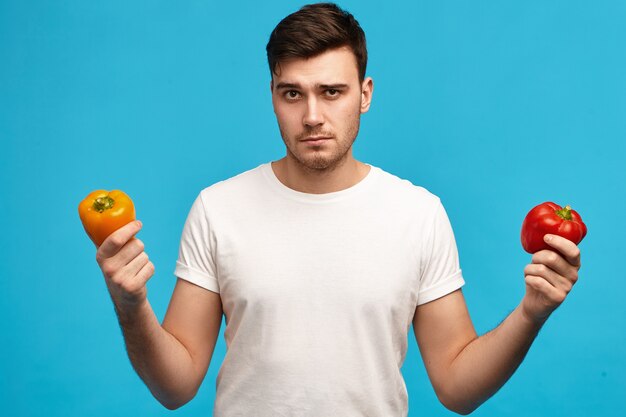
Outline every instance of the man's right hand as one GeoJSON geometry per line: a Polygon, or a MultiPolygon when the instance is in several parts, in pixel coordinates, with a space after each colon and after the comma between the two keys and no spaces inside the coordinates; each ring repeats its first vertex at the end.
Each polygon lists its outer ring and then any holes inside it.
{"type": "Polygon", "coordinates": [[[114,232],[97,248],[96,260],[102,271],[110,294],[118,314],[131,312],[141,306],[147,300],[147,292],[146,283],[153,276],[155,268],[144,250],[144,245],[142,241],[134,237],[142,228],[141,222],[133,221],[114,232]]]}

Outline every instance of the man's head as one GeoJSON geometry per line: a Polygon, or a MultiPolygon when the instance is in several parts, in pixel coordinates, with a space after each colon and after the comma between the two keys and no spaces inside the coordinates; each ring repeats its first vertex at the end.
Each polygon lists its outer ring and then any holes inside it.
{"type": "Polygon", "coordinates": [[[272,100],[281,135],[287,148],[287,160],[307,170],[333,170],[352,158],[352,145],[358,133],[361,114],[368,111],[373,90],[373,81],[365,76],[367,55],[363,31],[352,15],[339,9],[336,5],[326,3],[306,6],[297,12],[283,19],[272,33],[267,49],[272,78],[270,85],[272,92],[272,100]]]}
{"type": "Polygon", "coordinates": [[[349,48],[356,58],[359,77],[359,82],[364,81],[367,63],[367,52],[365,35],[359,24],[351,14],[332,3],[319,3],[307,5],[283,19],[272,32],[266,48],[268,61],[272,78],[280,69],[280,64],[286,60],[311,58],[331,49],[336,49],[344,46],[349,48]]]}

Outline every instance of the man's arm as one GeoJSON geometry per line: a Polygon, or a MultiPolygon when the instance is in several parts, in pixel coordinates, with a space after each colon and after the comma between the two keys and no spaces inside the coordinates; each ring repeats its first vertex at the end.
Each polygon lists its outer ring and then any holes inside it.
{"type": "Polygon", "coordinates": [[[478,338],[472,323],[461,290],[417,307],[413,321],[416,338],[430,379],[440,401],[449,409],[461,414],[468,414],[489,398],[509,379],[523,359],[544,322],[555,309],[562,303],[577,279],[580,266],[580,252],[574,243],[555,235],[548,242],[556,251],[541,251],[533,255],[531,264],[525,267],[526,293],[521,303],[498,327],[478,338]]]}
{"type": "Polygon", "coordinates": [[[98,249],[96,258],[105,278],[123,333],[130,361],[136,371],[155,397],[168,409],[175,409],[185,404],[194,397],[208,369],[222,321],[222,308],[220,296],[181,279],[178,280],[162,327],[159,323],[147,299],[146,283],[154,273],[154,268],[144,251],[143,242],[133,237],[142,226],[133,222],[113,233],[98,249]]]}

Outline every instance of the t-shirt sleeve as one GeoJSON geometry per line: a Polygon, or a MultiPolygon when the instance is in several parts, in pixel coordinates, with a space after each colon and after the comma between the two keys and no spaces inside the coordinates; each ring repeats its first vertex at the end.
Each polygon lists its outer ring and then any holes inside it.
{"type": "Polygon", "coordinates": [[[179,254],[174,273],[178,277],[188,281],[213,292],[219,293],[219,286],[217,276],[214,250],[215,246],[213,239],[213,234],[208,219],[201,193],[193,203],[185,223],[182,233],[179,249],[179,254]]]}
{"type": "Polygon", "coordinates": [[[429,302],[455,291],[464,285],[464,281],[460,267],[457,247],[450,221],[442,204],[438,201],[433,217],[430,234],[425,243],[422,254],[422,273],[418,295],[417,305],[429,302]]]}

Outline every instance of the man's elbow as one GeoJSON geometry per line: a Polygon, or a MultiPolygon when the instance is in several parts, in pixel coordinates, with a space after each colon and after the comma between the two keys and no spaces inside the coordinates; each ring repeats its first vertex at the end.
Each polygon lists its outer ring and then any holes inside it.
{"type": "Polygon", "coordinates": [[[183,406],[188,403],[191,399],[163,399],[157,398],[158,401],[167,409],[172,411],[177,409],[183,406]]]}
{"type": "Polygon", "coordinates": [[[468,399],[462,398],[457,395],[451,395],[443,393],[437,393],[438,398],[442,405],[449,410],[455,413],[462,415],[468,415],[475,411],[479,407],[481,403],[469,401],[468,399]]]}
{"type": "Polygon", "coordinates": [[[189,402],[196,396],[197,390],[191,392],[181,393],[183,392],[175,393],[170,393],[169,395],[159,394],[153,392],[153,396],[159,401],[159,403],[169,410],[175,410],[183,406],[189,402]]]}
{"type": "Polygon", "coordinates": [[[442,403],[447,409],[458,414],[463,415],[469,415],[479,407],[475,406],[477,407],[471,407],[459,406],[455,404],[454,405],[450,405],[443,403],[442,403]]]}
{"type": "Polygon", "coordinates": [[[186,404],[187,402],[164,401],[161,400],[158,401],[167,409],[171,411],[176,410],[186,404]]]}

